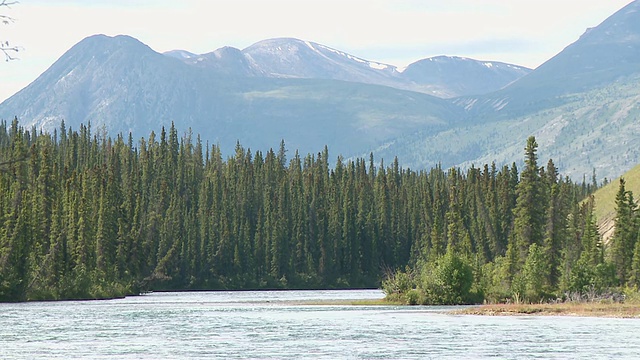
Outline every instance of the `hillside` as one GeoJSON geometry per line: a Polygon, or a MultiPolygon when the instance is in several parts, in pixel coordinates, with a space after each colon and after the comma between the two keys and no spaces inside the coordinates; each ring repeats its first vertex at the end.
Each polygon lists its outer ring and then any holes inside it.
{"type": "Polygon", "coordinates": [[[553,158],[559,168],[566,174],[578,181],[585,175],[589,178],[595,168],[598,179],[614,178],[640,161],[640,150],[631,144],[637,143],[640,132],[640,78],[632,77],[599,89],[563,97],[563,105],[539,110],[523,116],[462,125],[437,133],[421,132],[405,136],[373,151],[383,157],[398,155],[405,165],[415,168],[431,166],[440,162],[444,164],[457,164],[463,168],[495,161],[498,165],[513,162],[522,163],[522,140],[534,134],[540,146],[540,160],[553,158]]]}
{"type": "MultiPolygon", "coordinates": [[[[606,243],[610,239],[613,234],[615,227],[615,214],[616,210],[615,199],[620,186],[619,178],[614,180],[594,193],[595,203],[595,212],[598,222],[598,228],[606,243]]],[[[632,192],[637,200],[640,195],[640,165],[638,165],[625,173],[621,176],[625,181],[625,189],[632,192]]]]}

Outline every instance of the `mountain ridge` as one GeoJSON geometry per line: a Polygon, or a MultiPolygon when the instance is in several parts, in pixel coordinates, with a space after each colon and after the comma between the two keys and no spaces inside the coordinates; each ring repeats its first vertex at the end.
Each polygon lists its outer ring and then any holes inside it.
{"type": "Polygon", "coordinates": [[[189,64],[243,76],[321,79],[329,79],[381,85],[418,92],[445,98],[490,92],[501,88],[530,72],[526,67],[494,61],[485,61],[453,56],[440,56],[419,60],[402,69],[392,65],[364,59],[334,48],[314,42],[292,38],[274,38],[260,41],[241,50],[228,46],[204,54],[196,55],[184,50],[174,50],[163,53],[177,58],[189,64]],[[441,66],[419,66],[422,61],[435,62],[441,66]],[[219,56],[219,52],[233,53],[232,61],[226,56],[219,56]]]}

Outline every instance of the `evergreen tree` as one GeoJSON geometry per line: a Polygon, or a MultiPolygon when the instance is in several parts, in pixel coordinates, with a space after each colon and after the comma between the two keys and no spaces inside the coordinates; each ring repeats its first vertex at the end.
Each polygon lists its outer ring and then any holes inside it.
{"type": "Polygon", "coordinates": [[[520,182],[517,187],[517,201],[514,213],[515,240],[518,251],[519,265],[519,269],[523,266],[525,261],[528,256],[530,246],[533,244],[542,245],[544,236],[545,211],[544,202],[543,184],[540,175],[540,170],[537,164],[537,143],[534,137],[529,137],[525,149],[525,166],[521,174],[520,182]]]}

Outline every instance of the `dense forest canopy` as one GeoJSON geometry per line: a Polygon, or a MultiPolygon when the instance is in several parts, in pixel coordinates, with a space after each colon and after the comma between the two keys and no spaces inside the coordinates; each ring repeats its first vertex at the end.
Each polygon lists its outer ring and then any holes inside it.
{"type": "Polygon", "coordinates": [[[75,131],[63,125],[53,135],[23,128],[15,121],[0,126],[0,301],[115,297],[147,290],[178,289],[321,288],[379,287],[384,277],[386,293],[418,302],[455,303],[505,299],[518,295],[534,299],[566,289],[581,291],[591,286],[608,286],[616,281],[626,283],[640,278],[606,261],[592,214],[593,202],[580,203],[596,188],[595,184],[577,184],[558,175],[552,161],[538,168],[535,138],[528,139],[524,169],[519,173],[515,165],[485,165],[481,168],[417,171],[400,168],[397,158],[388,165],[371,157],[346,161],[339,156],[331,168],[328,149],[308,155],[287,152],[283,141],[277,150],[251,152],[238,144],[234,155],[223,160],[219,147],[206,145],[190,132],[180,137],[174,127],[135,142],[130,135],[113,138],[91,132],[90,124],[75,131]]]}

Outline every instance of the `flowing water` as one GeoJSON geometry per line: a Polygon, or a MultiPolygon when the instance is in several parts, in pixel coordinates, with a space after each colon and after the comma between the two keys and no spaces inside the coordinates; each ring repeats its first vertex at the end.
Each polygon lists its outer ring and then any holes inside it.
{"type": "Polygon", "coordinates": [[[549,359],[640,359],[640,320],[560,317],[492,317],[447,315],[449,308],[427,307],[317,305],[301,305],[308,301],[382,298],[382,292],[375,290],[351,291],[291,291],[156,293],[116,300],[77,302],[41,302],[14,304],[0,304],[0,359],[305,359],[549,359]]]}

